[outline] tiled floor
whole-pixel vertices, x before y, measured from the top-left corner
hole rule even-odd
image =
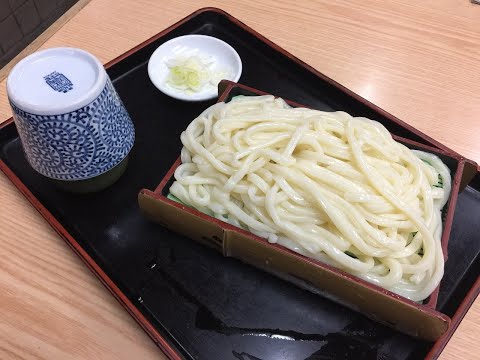
[[[79,0],[0,0],[0,69],[5,65],[32,41],[73,5]]]

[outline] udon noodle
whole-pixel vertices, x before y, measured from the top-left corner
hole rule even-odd
[[[441,211],[448,199],[451,187],[450,171],[436,155],[412,150],[393,140],[389,132],[378,122],[340,112],[326,112],[302,108],[291,108],[282,99],[271,96],[237,97],[228,103],[219,103],[210,107],[194,120],[182,134],[181,164],[175,171],[175,180],[169,192],[184,203],[210,215],[251,232],[306,256],[330,264],[415,301],[420,301],[428,297],[438,285],[443,275],[444,261],[441,245],[442,224]]]

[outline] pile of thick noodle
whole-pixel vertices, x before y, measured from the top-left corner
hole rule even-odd
[[[175,172],[175,181],[169,191],[182,202],[210,215],[235,225],[306,256],[325,262],[415,301],[420,301],[428,297],[438,285],[443,275],[444,261],[441,245],[442,224],[441,211],[448,199],[451,187],[450,171],[437,156],[425,152],[413,151],[393,140],[390,134],[380,123],[364,118],[354,118],[344,112],[325,112],[302,108],[291,108],[281,99],[270,96],[236,97],[229,103],[219,103],[210,107],[191,123],[181,136],[183,147],[181,154],[182,163]]]

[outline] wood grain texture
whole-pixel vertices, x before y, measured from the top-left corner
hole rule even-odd
[[[0,180],[0,359],[130,359],[134,358],[145,359],[159,358],[159,350],[138,325],[91,273],[82,262],[18,192],[2,173]]]
[[[480,90],[480,7],[466,1],[448,0],[395,1],[391,0],[355,0],[339,2],[316,0],[289,1],[285,0],[200,1],[174,0],[94,0],[86,6],[41,47],[68,46],[80,47],[95,54],[104,63],[121,54],[202,6],[216,6],[227,11],[320,71],[462,154],[480,163]],[[164,359],[161,353],[138,326],[12,185],[0,175],[0,359]],[[480,347],[474,337],[480,332],[480,300],[477,300],[439,359],[479,359]],[[0,122],[11,116],[4,81],[0,85]]]

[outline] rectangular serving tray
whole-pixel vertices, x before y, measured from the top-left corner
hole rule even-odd
[[[0,125],[0,168],[82,259],[168,356],[173,359],[320,359],[376,358],[389,359],[416,359],[437,357],[479,293],[480,243],[478,239],[480,224],[477,217],[480,210],[480,177],[478,173],[458,197],[449,243],[445,275],[438,296],[437,309],[452,318],[452,322],[445,335],[435,343],[418,340],[390,329],[342,306],[233,259],[222,257],[216,252],[144,219],[138,207],[137,196],[141,188],[153,188],[159,183],[177,157],[181,147],[179,135],[191,120],[214,101],[188,104],[169,98],[157,91],[148,78],[147,65],[149,57],[158,46],[174,37],[187,34],[203,34],[217,37],[231,44],[240,54],[245,68],[240,82],[315,108],[327,110],[342,109],[354,115],[362,115],[381,121],[391,121],[393,117],[317,72],[231,16],[218,9],[207,8],[196,12],[106,65],[108,73],[135,123],[136,141],[126,172],[118,182],[103,192],[89,195],[73,195],[59,192],[30,168],[25,159],[12,119]],[[388,130],[415,141],[441,148],[438,142],[391,123]],[[465,166],[473,175],[477,170],[473,163],[467,161]]]

